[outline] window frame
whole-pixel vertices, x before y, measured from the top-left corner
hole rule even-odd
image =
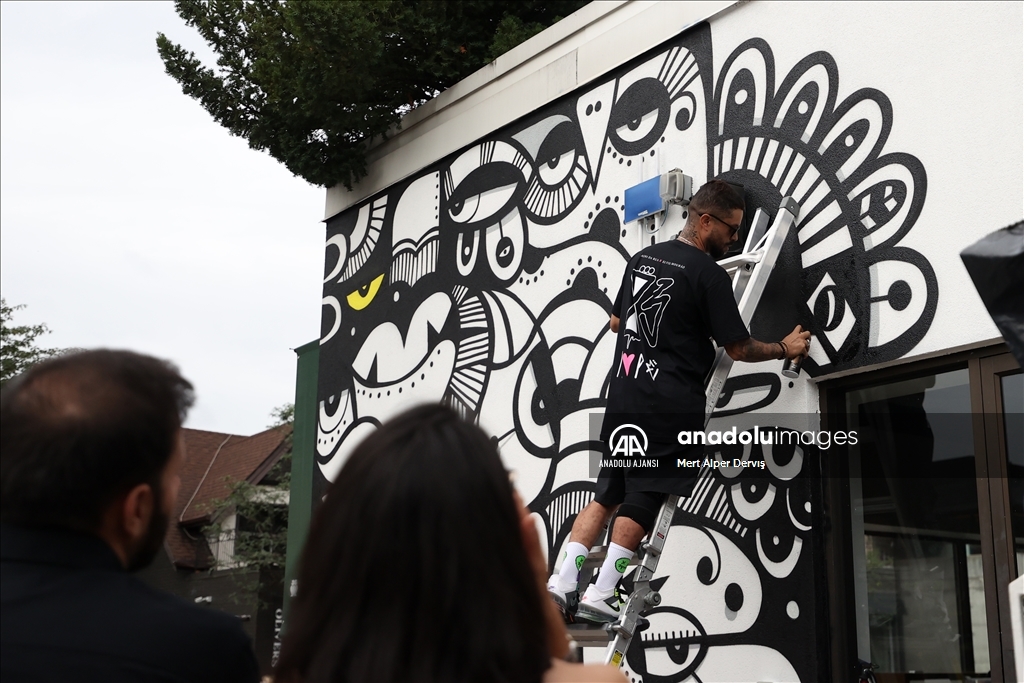
[[[1009,597],[1004,587],[1024,569],[1017,568],[1011,527],[1000,379],[1021,371],[1005,343],[992,346],[911,362],[823,381],[818,385],[821,429],[832,431],[846,429],[845,394],[855,388],[966,368],[969,376],[983,570],[985,578],[986,623],[993,683],[1012,683],[1015,679]],[[839,457],[822,458],[823,544],[831,668],[833,683],[849,683],[856,680],[858,653],[856,636],[853,558],[848,451],[844,447]]]

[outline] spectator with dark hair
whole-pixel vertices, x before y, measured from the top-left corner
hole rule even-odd
[[[545,564],[533,519],[518,500],[492,441],[477,427],[465,421],[449,408],[434,405],[415,408],[391,420],[357,446],[329,490],[313,521],[300,564],[297,595],[293,602],[276,678],[287,683],[318,683],[330,681],[389,683],[555,683],[563,681],[623,681],[622,674],[611,667],[575,665],[553,660],[567,653],[566,632],[556,608],[544,595]]]
[[[43,362],[7,384],[0,396],[0,559],[3,568],[0,583],[0,678],[6,681],[246,681],[259,680],[258,668],[249,640],[235,617],[206,610],[150,588],[128,573],[150,564],[162,543],[180,482],[178,474],[185,455],[180,427],[193,400],[192,385],[168,362],[126,351],[96,350],[66,355]]]
[[[811,336],[798,325],[785,339],[767,344],[752,338],[740,316],[729,276],[714,260],[723,257],[738,237],[746,206],[741,192],[724,180],[712,179],[690,198],[686,225],[676,239],[645,248],[630,258],[610,315],[610,330],[618,334],[601,436],[606,460],[619,449],[607,443],[620,427],[628,427],[639,443],[645,443],[645,458],[660,464],[658,469],[601,468],[594,498],[577,516],[559,570],[548,579],[547,590],[564,613],[597,622],[617,621],[623,602],[616,587],[645,534],[650,532],[666,495],[690,495],[697,473],[674,468],[678,459],[697,458],[702,447],[679,446],[676,436],[680,431],[699,432],[704,430],[705,406],[704,381],[712,367],[716,352],[711,338],[735,361],[753,362],[806,356]],[[617,508],[617,513],[606,557],[595,582],[579,597],[579,571],[597,536]]]

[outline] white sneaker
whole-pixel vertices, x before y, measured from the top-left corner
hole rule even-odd
[[[577,612],[578,617],[590,621],[602,623],[609,623],[618,620],[624,602],[621,598],[617,588],[613,589],[609,594],[604,594],[597,589],[595,585],[591,584],[580,600]]]
[[[547,589],[550,595],[564,615],[570,617],[575,614],[579,599],[579,593],[575,584],[567,584],[561,580],[560,575],[556,573],[551,576],[547,584]]]

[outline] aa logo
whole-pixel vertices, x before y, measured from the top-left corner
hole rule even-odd
[[[629,558],[620,558],[615,562],[614,566],[616,571],[621,574],[625,572],[629,565]]]
[[[580,571],[585,561],[586,557],[582,555],[578,555],[575,560],[575,564],[578,571]]]
[[[611,448],[611,456],[635,457],[645,457],[648,444],[648,440],[644,431],[638,426],[631,424],[622,424],[612,432],[609,441]]]

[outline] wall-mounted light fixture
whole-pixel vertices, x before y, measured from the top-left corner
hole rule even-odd
[[[692,178],[684,173],[681,169],[677,168],[659,176],[659,194],[664,203],[670,205],[687,205],[692,195]]]
[[[692,195],[692,178],[677,168],[629,188],[624,191],[624,224],[639,219],[641,227],[652,233],[658,230],[654,217],[659,214],[663,214],[662,223],[668,205],[687,205]]]

